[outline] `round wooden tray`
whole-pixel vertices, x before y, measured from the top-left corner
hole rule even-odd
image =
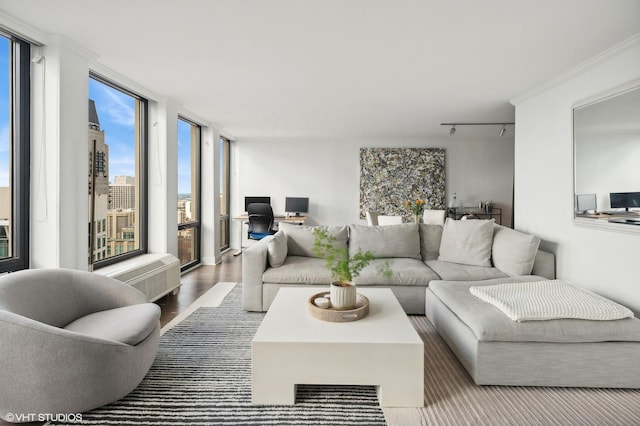
[[[349,322],[358,320],[363,318],[369,313],[369,300],[363,295],[358,293],[356,296],[356,304],[352,309],[344,310],[337,310],[331,306],[325,309],[317,307],[314,303],[314,300],[319,297],[330,298],[330,292],[328,291],[315,294],[308,299],[308,310],[313,317],[326,321],[335,322]]]

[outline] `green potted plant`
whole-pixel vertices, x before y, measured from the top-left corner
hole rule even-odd
[[[313,229],[314,239],[313,253],[317,256],[324,259],[326,267],[330,270],[332,278],[330,296],[333,307],[337,309],[348,309],[354,306],[356,301],[356,290],[353,281],[360,273],[362,269],[371,263],[375,258],[371,251],[367,251],[363,252],[360,250],[351,257],[346,247],[338,247],[334,244],[336,239],[325,230],[317,227]],[[389,279],[392,273],[388,260],[380,266],[379,271],[385,278]]]

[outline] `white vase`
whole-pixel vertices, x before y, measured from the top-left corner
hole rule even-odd
[[[330,287],[330,298],[331,304],[334,309],[341,310],[345,310],[350,309],[354,307],[356,303],[356,285],[349,283],[343,283],[333,282]]]

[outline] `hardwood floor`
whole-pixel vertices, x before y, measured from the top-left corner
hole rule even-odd
[[[182,275],[181,280],[181,285],[176,295],[170,294],[156,301],[161,308],[161,324],[163,326],[184,310],[199,297],[219,282],[241,282],[242,270],[242,256],[233,256],[234,251],[232,250],[222,255],[222,263],[215,265],[206,265],[200,266]]]

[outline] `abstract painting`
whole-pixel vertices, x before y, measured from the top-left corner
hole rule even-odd
[[[384,215],[403,215],[403,222],[413,222],[413,214],[404,207],[404,201],[422,199],[426,201],[426,208],[437,209],[445,209],[445,148],[360,148],[360,217],[364,219],[366,211],[374,211]]]

